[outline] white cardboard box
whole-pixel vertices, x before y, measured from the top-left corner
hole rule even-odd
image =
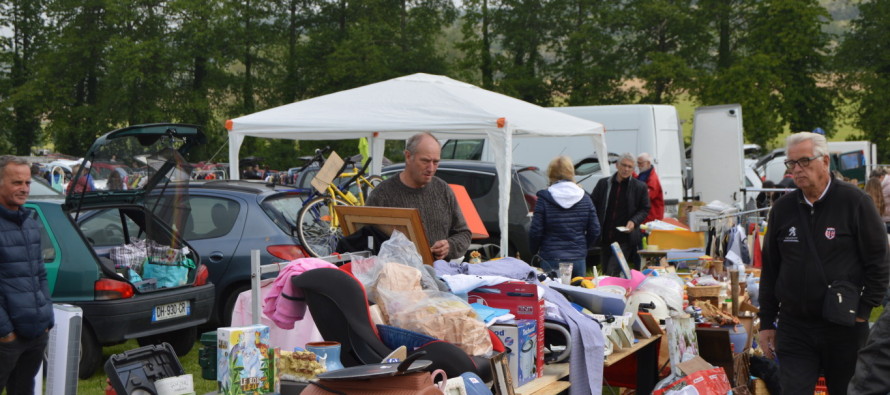
[[[514,386],[519,387],[533,380],[537,377],[536,367],[537,347],[537,329],[535,320],[516,320],[514,324],[496,324],[489,327],[501,340],[509,351],[508,354],[508,359]]]

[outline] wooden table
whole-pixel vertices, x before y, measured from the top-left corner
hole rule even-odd
[[[609,367],[630,356],[635,355],[637,359],[636,367],[636,393],[647,394],[652,392],[658,379],[658,361],[657,354],[663,334],[658,334],[646,339],[640,339],[631,347],[615,351],[607,357],[604,363],[604,367]]]
[[[544,366],[544,373],[542,377],[537,378],[514,390],[514,395],[553,395],[558,394],[570,387],[570,382],[561,380],[569,375],[569,363],[558,363]]]

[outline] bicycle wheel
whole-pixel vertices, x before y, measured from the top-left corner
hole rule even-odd
[[[362,192],[366,202],[371,191],[379,185],[383,180],[382,176],[377,175],[374,175],[366,178],[369,184],[370,182],[370,187],[366,184],[362,183]]]
[[[321,257],[331,255],[335,250],[337,243],[343,235],[332,207],[339,205],[348,206],[349,204],[341,199],[324,196],[320,196],[304,204],[297,215],[298,237],[304,249],[313,257]]]

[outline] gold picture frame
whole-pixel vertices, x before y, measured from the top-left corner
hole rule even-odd
[[[419,211],[413,208],[372,207],[367,206],[334,206],[335,210],[339,219],[340,226],[344,236],[348,236],[364,226],[371,225],[375,226],[387,235],[391,235],[393,230],[398,230],[415,244],[424,264],[433,265],[433,259],[428,240],[420,218]]]

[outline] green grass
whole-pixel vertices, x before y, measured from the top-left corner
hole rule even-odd
[[[83,395],[105,395],[106,377],[104,370],[104,361],[108,359],[111,355],[134,349],[139,347],[134,339],[122,344],[103,348],[103,367],[100,367],[93,376],[87,379],[79,380],[77,393]],[[202,373],[202,369],[198,362],[198,350],[204,346],[198,341],[187,355],[179,358],[180,363],[187,374],[192,374],[194,382],[195,390],[195,394],[205,394],[217,390],[217,385],[215,380],[205,380],[201,377]]]

